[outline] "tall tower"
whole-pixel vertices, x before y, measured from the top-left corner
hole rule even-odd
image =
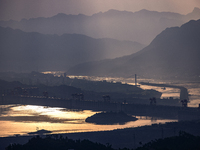
[[[137,86],[137,74],[135,74],[135,86]]]

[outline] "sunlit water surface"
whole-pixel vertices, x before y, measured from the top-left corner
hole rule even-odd
[[[171,122],[177,120],[165,120],[142,117],[137,116],[138,120],[136,121],[132,121],[122,125],[118,124],[112,125],[98,125],[84,122],[86,118],[98,112],[96,112],[89,110],[71,110],[63,108],[48,107],[32,105],[0,105],[0,136],[3,137],[17,135],[28,135],[28,133],[43,129],[51,131],[53,134],[64,133],[82,132],[95,131],[102,131],[135,127],[160,123]]]

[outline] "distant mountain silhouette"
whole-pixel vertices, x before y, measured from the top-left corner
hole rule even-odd
[[[80,64],[70,69],[68,73],[72,74],[81,75],[90,75],[105,76],[103,75],[112,76],[121,76],[128,77],[137,74],[148,77],[174,77],[178,79],[185,77],[191,78],[194,77],[199,78],[200,72],[200,41],[199,43],[200,35],[200,20],[195,21],[193,20],[185,24],[180,27],[176,27],[168,28],[162,32],[152,41],[150,45],[146,47],[142,50],[134,54],[127,56],[110,60],[91,62]]]
[[[68,15],[60,13],[55,16],[47,18],[32,18],[28,20],[23,18],[20,22],[11,20],[9,21],[0,21],[0,26],[5,27],[10,27],[14,29],[20,29],[26,32],[38,32],[44,34],[56,34],[61,35],[65,33],[73,34],[73,33],[86,35],[95,38],[111,38],[121,40],[125,40],[136,41],[143,44],[147,45],[162,31],[168,27],[179,26],[193,19],[200,19],[200,8],[195,8],[192,12],[186,15],[182,15],[177,13],[167,12],[160,12],[145,10],[146,9],[136,12],[121,11],[115,10],[110,10],[106,12],[102,13],[102,12],[88,16],[80,14],[78,15]]]
[[[10,28],[6,28],[0,27],[0,64],[0,71],[35,71],[58,70],[65,70],[70,67],[74,65],[88,61],[100,60],[103,59],[119,57],[124,55],[128,55],[138,51],[145,47],[141,44],[136,42],[126,41],[120,41],[112,39],[95,39],[84,35],[72,34],[63,34],[62,36],[54,35],[44,35],[36,32],[28,33],[24,32],[20,30],[14,30]]]

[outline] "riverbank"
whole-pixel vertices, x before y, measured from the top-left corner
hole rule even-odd
[[[141,144],[144,144],[152,140],[178,135],[180,131],[184,131],[191,134],[198,136],[200,135],[200,130],[199,128],[200,124],[200,120],[196,120],[198,121],[188,121],[174,122],[163,124],[154,124],[150,126],[146,126],[134,128],[120,129],[112,131],[90,132],[79,133],[75,133],[61,134],[64,138],[66,136],[71,139],[87,139],[94,142],[98,142],[104,144],[108,143],[112,145],[113,148],[125,148],[123,147],[131,148],[135,148],[141,146]],[[11,143],[18,143],[22,144],[27,143],[29,139],[33,137],[34,136],[20,136],[16,137],[8,137],[0,138],[0,150],[4,150],[6,146],[7,146]]]

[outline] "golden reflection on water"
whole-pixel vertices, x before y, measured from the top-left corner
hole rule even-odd
[[[80,132],[97,131],[101,131],[119,129],[131,127],[135,127],[147,125],[150,125],[154,123],[161,123],[170,122],[176,120],[153,120],[153,121],[149,118],[147,119],[139,117],[138,121],[132,121],[127,123],[123,125],[115,124],[117,125],[97,125],[85,122],[86,118],[96,113],[96,112],[89,110],[84,110],[82,111],[65,109],[63,108],[49,107],[30,105],[0,105],[0,136],[2,137],[16,135],[25,135],[31,132],[35,132],[42,129],[48,130],[55,134],[56,133],[65,133]]]

